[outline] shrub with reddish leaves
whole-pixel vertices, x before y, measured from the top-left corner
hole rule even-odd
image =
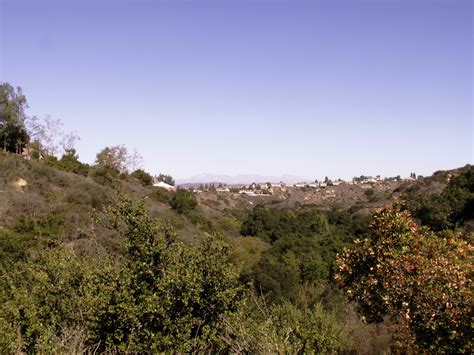
[[[413,342],[421,350],[427,350],[431,352],[468,353],[473,351],[471,320],[472,322],[472,278],[473,274],[472,259],[473,246],[453,232],[445,232],[437,236],[427,228],[418,226],[408,211],[401,211],[399,206],[385,208],[374,215],[374,222],[371,227],[374,233],[372,237],[361,241],[356,241],[355,249],[346,251],[337,257],[338,271],[336,279],[347,292],[349,299],[357,303],[359,313],[370,322],[381,322],[387,315],[399,326],[400,333],[409,334],[405,339],[406,344]]]

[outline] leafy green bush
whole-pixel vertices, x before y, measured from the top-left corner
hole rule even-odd
[[[223,243],[207,240],[193,246],[188,246],[177,241],[171,228],[163,223],[151,220],[146,213],[143,204],[121,196],[116,205],[106,209],[104,223],[109,227],[119,232],[124,239],[127,252],[122,260],[113,264],[107,260],[97,263],[90,259],[79,258],[70,250],[55,246],[31,254],[26,263],[18,263],[14,269],[2,269],[0,304],[0,351],[5,352],[23,351],[30,352],[60,352],[72,350],[64,348],[64,339],[75,332],[80,332],[80,346],[97,346],[99,350],[115,349],[133,351],[203,351],[221,347],[219,335],[223,329],[222,316],[234,311],[241,294],[237,272],[228,261],[229,250]],[[17,232],[33,228],[23,221]]]
[[[226,246],[208,240],[195,246],[187,246],[177,241],[174,233],[168,226],[152,221],[145,212],[143,204],[121,196],[118,205],[106,210],[106,225],[118,230],[125,239],[128,252],[124,267],[120,270],[116,279],[111,282],[106,304],[98,313],[95,328],[96,339],[105,345],[118,345],[121,349],[134,350],[165,351],[173,349],[182,351],[201,350],[209,349],[216,341],[222,326],[220,317],[235,308],[239,295],[237,273],[228,263],[228,252]]]
[[[161,187],[153,187],[151,192],[148,196],[152,199],[159,202],[167,204],[169,204],[174,194],[174,192],[173,191],[169,191]]]
[[[474,166],[467,166],[464,171],[458,176],[453,178],[442,192],[431,194],[421,193],[416,189],[410,189],[405,193],[404,198],[406,206],[421,223],[436,231],[440,231],[463,226],[466,222],[474,220]]]
[[[114,180],[118,178],[120,173],[119,170],[112,168],[108,166],[103,166],[97,165],[90,169],[89,174],[89,175],[93,180],[99,184],[107,186],[112,186],[114,181]]]
[[[241,222],[231,215],[224,215],[218,222],[218,227],[223,231],[227,233],[239,232],[241,228]]]
[[[195,210],[191,210],[186,213],[186,217],[187,217],[189,221],[197,226],[202,230],[210,234],[215,233],[216,229],[213,223],[208,219],[202,215],[199,211]]]
[[[4,267],[8,267],[14,265],[14,263],[25,259],[29,250],[38,246],[40,242],[37,238],[28,234],[23,234],[11,231],[0,229],[0,265]]]
[[[178,189],[171,199],[170,202],[170,207],[178,213],[183,214],[192,210],[196,208],[197,204],[197,200],[194,194],[190,191],[183,189]]]
[[[10,229],[0,229],[0,264],[10,268],[17,261],[25,260],[29,252],[48,245],[55,245],[63,234],[64,232],[65,219],[63,213],[51,213],[34,217],[27,214],[19,214],[16,218]]]
[[[153,179],[152,175],[141,169],[138,169],[131,173],[131,177],[136,179],[140,181],[140,183],[144,186],[149,186],[153,184]]]
[[[56,162],[53,166],[61,170],[84,176],[88,176],[90,168],[88,164],[85,164],[79,161],[79,157],[76,153],[76,149],[68,149],[63,155],[60,160]]]
[[[101,208],[102,206],[112,202],[112,200],[106,188],[90,182],[82,182],[68,189],[65,196],[65,200],[67,203],[81,205],[89,206],[96,209]]]
[[[93,295],[93,291],[96,286],[94,275],[95,268],[94,263],[78,258],[69,250],[60,247],[33,253],[27,263],[17,264],[15,271],[9,270],[4,272],[0,281],[2,292],[0,296],[0,353],[11,353],[20,351],[30,353],[34,352],[45,353],[73,351],[72,344],[65,344],[65,340],[70,334],[80,335],[77,345],[81,347],[87,336],[87,323],[93,319],[94,304],[97,300]],[[75,350],[81,351],[85,349],[80,348]]]

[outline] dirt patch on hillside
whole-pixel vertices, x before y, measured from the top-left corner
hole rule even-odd
[[[16,190],[19,191],[23,192],[23,189],[28,185],[27,181],[21,178],[18,178],[13,184]]]

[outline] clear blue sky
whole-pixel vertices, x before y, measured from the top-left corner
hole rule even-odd
[[[136,148],[144,157],[146,170],[153,173],[164,172],[181,178],[204,172],[227,174],[252,173],[270,175],[291,174],[314,178],[327,176],[348,178],[359,174],[407,175],[412,171],[427,175],[436,170],[452,168],[473,162],[473,4],[469,0],[291,1],[156,1],[0,0],[1,43],[0,80],[22,87],[29,100],[31,115],[60,117],[68,129],[77,131],[81,139],[77,148],[82,161],[93,162],[96,153],[105,146],[124,144],[131,149]]]

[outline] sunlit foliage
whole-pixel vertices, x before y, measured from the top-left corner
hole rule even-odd
[[[339,282],[347,291],[348,297],[357,303],[360,313],[370,322],[381,322],[385,316],[389,316],[403,328],[407,328],[417,346],[425,350],[437,352],[472,352],[472,331],[471,324],[473,267],[472,266],[472,246],[451,231],[437,236],[425,227],[418,226],[407,210],[402,212],[398,206],[385,208],[375,215],[373,226],[373,237],[358,241],[355,249],[344,252],[337,259],[339,271],[336,277]]]

